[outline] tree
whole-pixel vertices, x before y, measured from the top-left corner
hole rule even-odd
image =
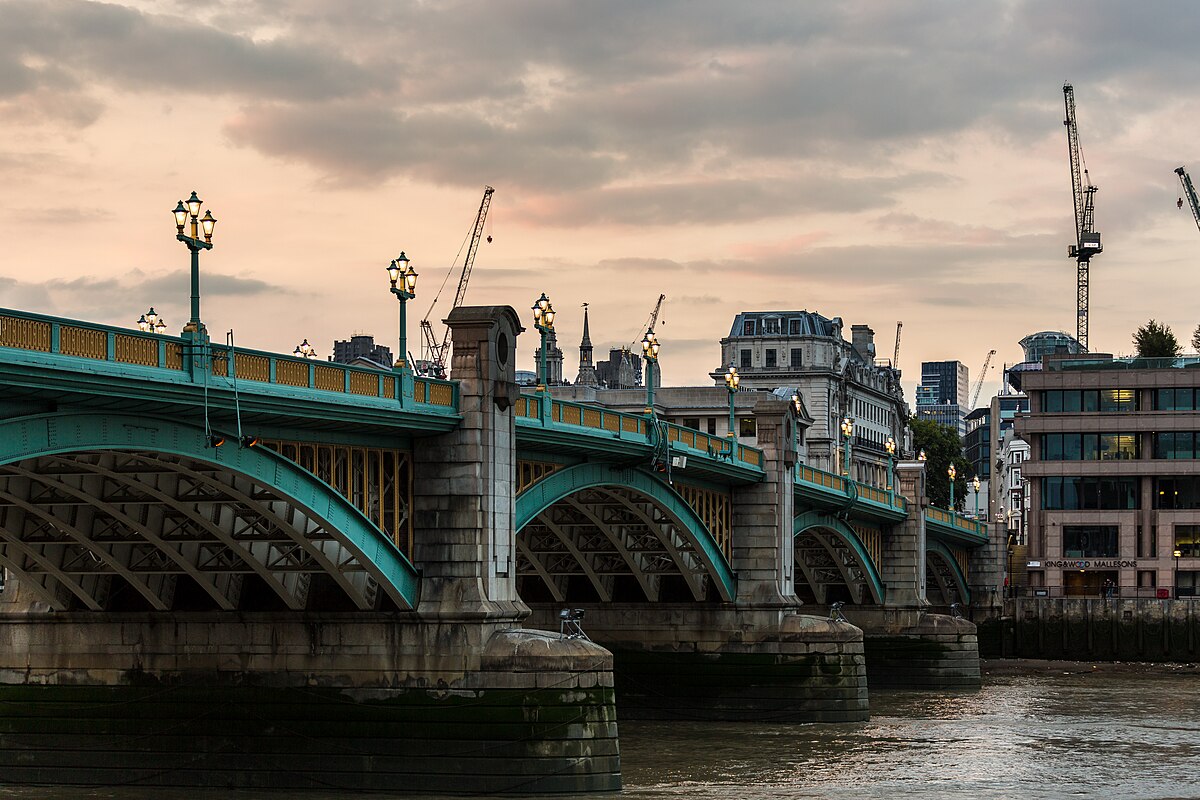
[[[1200,325],[1198,325],[1192,336],[1191,341],[1192,347],[1200,353]]]
[[[952,462],[956,469],[955,492],[956,511],[963,508],[967,491],[967,484],[972,476],[970,463],[964,456],[962,443],[955,428],[930,420],[923,420],[914,416],[908,421],[913,434],[914,449],[919,453],[924,450],[926,457],[926,491],[931,503],[942,508],[949,508],[949,482],[948,467]]]
[[[1169,358],[1178,357],[1181,352],[1181,347],[1169,325],[1157,323],[1153,318],[1147,324],[1138,328],[1133,335],[1133,342],[1138,356],[1145,358]]]

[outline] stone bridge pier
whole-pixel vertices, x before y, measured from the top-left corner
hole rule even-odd
[[[793,526],[796,424],[791,403],[764,396],[754,408],[766,475],[763,481],[733,490],[731,566],[736,578],[736,595],[726,602],[589,603],[583,626],[591,639],[612,651],[622,718],[747,720],[789,722],[840,722],[865,720],[869,716],[862,632],[852,624],[806,613],[794,590]],[[544,627],[553,623],[559,606],[536,603],[533,618]]]
[[[529,612],[516,593],[513,564],[514,363],[519,321],[512,308],[455,308],[448,321],[454,335],[452,379],[460,383],[461,424],[446,433],[410,440],[378,428],[379,446],[412,452],[414,566],[358,509],[330,491],[302,494],[318,480],[266,448],[206,448],[186,419],[106,423],[79,453],[67,456],[70,425],[29,422],[28,452],[0,458],[3,563],[34,576],[59,574],[61,586],[9,582],[0,605],[0,780],[7,784],[139,785],[394,792],[553,793],[618,790],[620,779],[611,654],[597,644],[521,627]],[[123,609],[106,587],[123,589]],[[179,452],[154,454],[153,442]],[[351,522],[360,539],[344,538]],[[192,484],[177,478],[186,466]],[[133,546],[137,559],[120,557]]]
[[[959,615],[934,612],[927,597],[927,554],[925,467],[924,462],[912,461],[897,464],[898,489],[907,501],[908,517],[892,527],[883,538],[881,577],[885,586],[886,600],[884,604],[848,606],[845,610],[848,617],[863,630],[868,683],[872,688],[977,689],[981,685],[976,625]]]

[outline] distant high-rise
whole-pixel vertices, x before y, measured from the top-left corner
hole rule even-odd
[[[381,368],[391,368],[394,362],[391,351],[387,346],[375,344],[373,336],[357,334],[346,340],[334,341],[333,346],[333,352],[332,361],[340,363],[349,364],[359,359],[364,359]]]
[[[923,419],[931,419],[954,428],[962,438],[966,433],[966,416],[969,411],[969,368],[960,361],[939,361],[935,362],[922,362],[921,382],[916,389],[916,415]]]

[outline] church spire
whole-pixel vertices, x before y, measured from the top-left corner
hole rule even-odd
[[[593,347],[590,338],[588,311],[588,303],[583,303],[584,314],[583,331],[579,352],[579,371],[575,383],[584,386],[598,386],[599,382],[595,369],[593,359]]]

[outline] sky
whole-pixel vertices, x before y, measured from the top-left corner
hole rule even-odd
[[[1200,238],[1172,170],[1183,164],[1200,176],[1200,14],[1190,2],[671,2],[317,0],[99,3],[76,0],[4,0],[0,13],[0,306],[124,326],[154,305],[176,333],[188,319],[188,252],[175,238],[171,209],[194,189],[218,219],[213,250],[201,254],[202,317],[218,341],[232,328],[239,346],[289,353],[305,337],[327,356],[334,340],[365,332],[394,347],[398,316],[384,268],[403,249],[421,276],[409,312],[410,349],[417,351],[418,324],[449,275],[432,318],[440,333],[485,184],[496,190],[467,295],[468,304],[514,306],[530,331],[519,340],[519,366],[534,368],[530,306],[543,291],[553,300],[567,377],[574,377],[585,302],[597,351],[638,341],[659,293],[667,295],[657,330],[665,385],[708,384],[736,312],[807,309],[875,329],[879,356],[891,357],[897,320],[904,323],[900,364],[911,403],[921,360],[963,360],[974,382],[990,348],[998,365],[1022,360],[1018,339],[1037,330],[1075,328],[1075,266],[1065,250],[1075,237],[1061,84],[1072,81],[1105,251],[1092,262],[1091,350],[1129,354],[1133,329],[1151,318],[1170,324],[1186,346],[1200,319],[1195,254]],[[984,397],[999,387],[999,368],[984,383]]]

